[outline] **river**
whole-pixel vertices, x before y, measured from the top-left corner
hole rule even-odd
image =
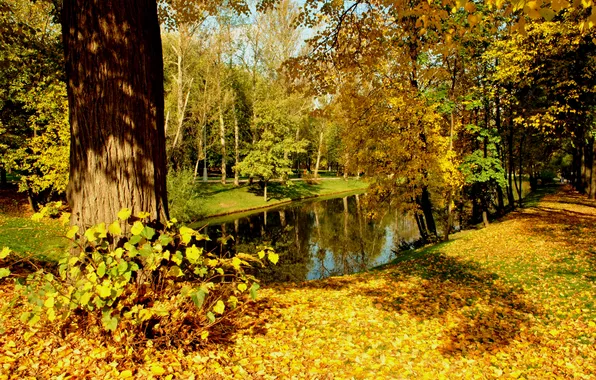
[[[374,219],[367,218],[362,203],[363,193],[330,199],[318,199],[305,202],[293,203],[276,208],[237,217],[233,215],[197,223],[193,226],[210,237],[211,241],[204,241],[204,248],[221,255],[231,256],[238,252],[255,253],[265,246],[272,247],[280,258],[277,265],[269,265],[255,274],[264,282],[297,282],[353,273],[386,263],[395,258],[396,252],[400,248],[413,243],[419,239],[419,232],[414,219],[396,211],[376,210],[378,217]]]

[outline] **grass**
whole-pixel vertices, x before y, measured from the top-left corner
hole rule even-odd
[[[41,260],[55,260],[61,252],[69,246],[68,240],[64,238],[65,230],[57,221],[47,220],[36,222],[31,220],[32,212],[29,207],[25,196],[21,193],[17,192],[16,186],[10,186],[5,189],[0,189],[0,248],[4,247],[8,247],[13,251],[22,255],[31,254]]]
[[[264,201],[262,188],[257,184],[250,185],[246,184],[236,187],[232,184],[224,185],[215,183],[197,184],[192,198],[188,201],[186,208],[193,211],[193,219],[203,219],[210,217],[257,209],[270,207],[297,200],[346,192],[364,191],[368,185],[365,181],[355,180],[344,181],[340,179],[336,180],[324,180],[312,185],[302,181],[293,181],[286,185],[271,182],[268,186],[268,200]]]
[[[20,254],[33,254],[37,259],[54,261],[69,245],[69,241],[63,237],[65,233],[64,227],[54,221],[48,221],[36,222],[26,217],[20,217],[3,214],[0,214],[0,229],[2,232],[0,235],[0,247],[8,247],[13,251]]]

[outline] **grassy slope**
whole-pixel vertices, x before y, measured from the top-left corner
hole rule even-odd
[[[236,187],[231,184],[225,185],[211,183],[197,185],[195,195],[186,206],[195,213],[195,218],[205,218],[210,216],[221,215],[247,210],[274,206],[294,200],[350,191],[364,190],[368,186],[365,181],[352,180],[348,181],[338,180],[324,180],[317,184],[310,185],[305,182],[292,182],[287,186],[272,182],[268,187],[268,200],[264,202],[262,189],[257,185],[250,186],[246,184]]]

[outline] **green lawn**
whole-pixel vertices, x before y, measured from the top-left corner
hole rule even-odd
[[[250,185],[246,184],[236,187],[232,184],[226,185],[214,183],[200,183],[196,185],[193,195],[183,207],[177,203],[171,212],[173,217],[184,219],[198,220],[217,215],[221,215],[274,206],[296,200],[345,192],[363,191],[369,185],[364,181],[354,179],[347,181],[339,180],[324,180],[312,185],[302,181],[293,181],[286,185],[278,183],[271,183],[268,187],[268,201],[263,200],[263,189],[257,184]]]
[[[26,217],[21,217],[4,214],[0,214],[0,247],[8,247],[13,251],[20,254],[33,254],[36,258],[41,259],[55,260],[61,252],[68,248],[70,242],[64,237],[65,229],[56,221],[50,221],[36,222]]]

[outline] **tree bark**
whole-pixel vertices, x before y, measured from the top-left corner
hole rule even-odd
[[[221,163],[221,183],[225,185],[226,183],[226,174],[227,176],[226,169],[226,146],[225,131],[225,127],[222,108],[220,103],[218,107],[219,120],[220,128],[220,140],[222,160]]]
[[[0,167],[0,187],[6,187],[7,185],[7,174],[6,169],[3,164]]]
[[[589,199],[596,199],[596,164],[595,166],[596,160],[596,143],[594,139],[592,137],[591,142],[592,155],[591,167],[590,190],[588,195]]]
[[[420,199],[420,206],[424,215],[427,230],[429,235],[433,238],[437,236],[436,223],[435,225],[434,217],[432,213],[432,204],[430,198],[430,194],[428,190],[427,186],[423,186],[422,193]]]
[[[233,112],[234,122],[234,130],[235,152],[235,156],[234,179],[234,184],[235,186],[239,186],[239,170],[237,169],[240,163],[239,156],[239,125],[237,116],[236,111],[235,102],[234,104]]]
[[[509,126],[508,143],[508,191],[507,193],[509,206],[511,209],[515,209],[515,201],[513,191],[513,182],[512,184],[514,173],[514,164],[513,129],[511,125]]]
[[[323,139],[324,135],[322,130],[320,133],[320,135],[316,163],[314,173],[314,178],[318,178],[318,174],[322,150]]]
[[[70,179],[67,195],[72,210],[71,223],[83,228],[102,222],[111,223],[120,209],[127,207],[135,213],[147,211],[152,219],[162,222],[168,217],[166,182],[166,156],[164,126],[163,64],[159,22],[157,16],[156,0],[132,0],[125,2],[110,0],[74,0],[63,2],[62,23],[71,131],[70,158]]]

